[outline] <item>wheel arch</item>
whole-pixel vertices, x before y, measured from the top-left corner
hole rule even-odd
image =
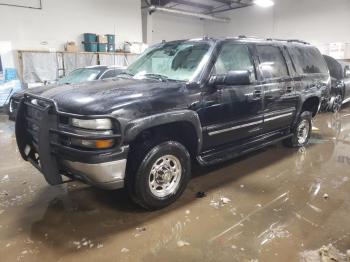
[[[315,96],[313,96],[306,98],[303,102],[300,110],[300,114],[305,111],[308,111],[312,113],[312,117],[315,117],[318,112],[320,107],[320,103],[321,101],[319,97]]]
[[[191,154],[199,154],[202,147],[202,130],[200,121],[197,113],[190,110],[181,110],[177,111],[167,112],[149,116],[132,121],[126,126],[124,133],[124,141],[127,143],[132,143],[142,138],[143,135],[167,135],[171,138],[177,138],[184,144]]]

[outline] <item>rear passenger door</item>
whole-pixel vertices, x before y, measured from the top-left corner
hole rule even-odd
[[[263,101],[264,122],[263,127],[263,132],[265,133],[280,129],[285,128],[290,126],[296,113],[297,99],[295,92],[293,78],[290,73],[290,69],[287,62],[289,58],[281,46],[269,44],[256,44],[256,52],[259,64],[259,72],[262,80],[264,96]]]

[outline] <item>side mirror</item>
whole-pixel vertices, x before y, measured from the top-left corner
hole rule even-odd
[[[251,84],[251,72],[248,70],[239,70],[235,71],[230,71],[225,75],[215,75],[210,78],[209,82],[210,84],[219,85],[235,86],[240,85],[247,85]]]

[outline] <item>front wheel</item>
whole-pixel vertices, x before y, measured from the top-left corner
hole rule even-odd
[[[191,164],[190,155],[185,147],[181,143],[174,141],[165,141],[149,149],[142,152],[137,152],[142,154],[142,159],[136,169],[137,171],[132,180],[133,194],[133,199],[144,208],[151,210],[159,209],[167,206],[174,202],[184,191],[190,178],[191,168]]]
[[[303,111],[305,112],[302,112],[294,129],[293,130],[293,136],[283,141],[286,146],[291,147],[301,147],[305,146],[308,142],[311,134],[312,127],[312,123],[311,121],[312,117],[312,113],[308,111]]]

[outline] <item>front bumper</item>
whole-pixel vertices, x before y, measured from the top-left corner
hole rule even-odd
[[[79,162],[74,162],[67,160],[63,160],[62,164],[71,175],[78,179],[95,186],[101,188],[110,190],[124,187],[124,183],[126,164],[126,159],[116,160],[117,161],[105,162],[96,164],[92,164]]]
[[[52,185],[56,185],[64,183],[62,175],[105,189],[116,189],[124,186],[124,180],[128,150],[128,146],[123,144],[122,135],[119,133],[120,127],[117,120],[112,116],[104,116],[110,118],[114,125],[113,134],[106,135],[94,134],[81,135],[73,128],[69,127],[68,120],[72,117],[87,119],[101,118],[102,116],[88,116],[74,115],[57,110],[57,107],[53,101],[29,94],[25,94],[18,107],[16,119],[16,137],[18,147],[23,159],[32,163],[44,176],[47,182]],[[70,143],[71,139],[100,140],[108,140],[112,139],[116,142],[112,148],[106,149],[98,149],[94,150],[76,147]]]

